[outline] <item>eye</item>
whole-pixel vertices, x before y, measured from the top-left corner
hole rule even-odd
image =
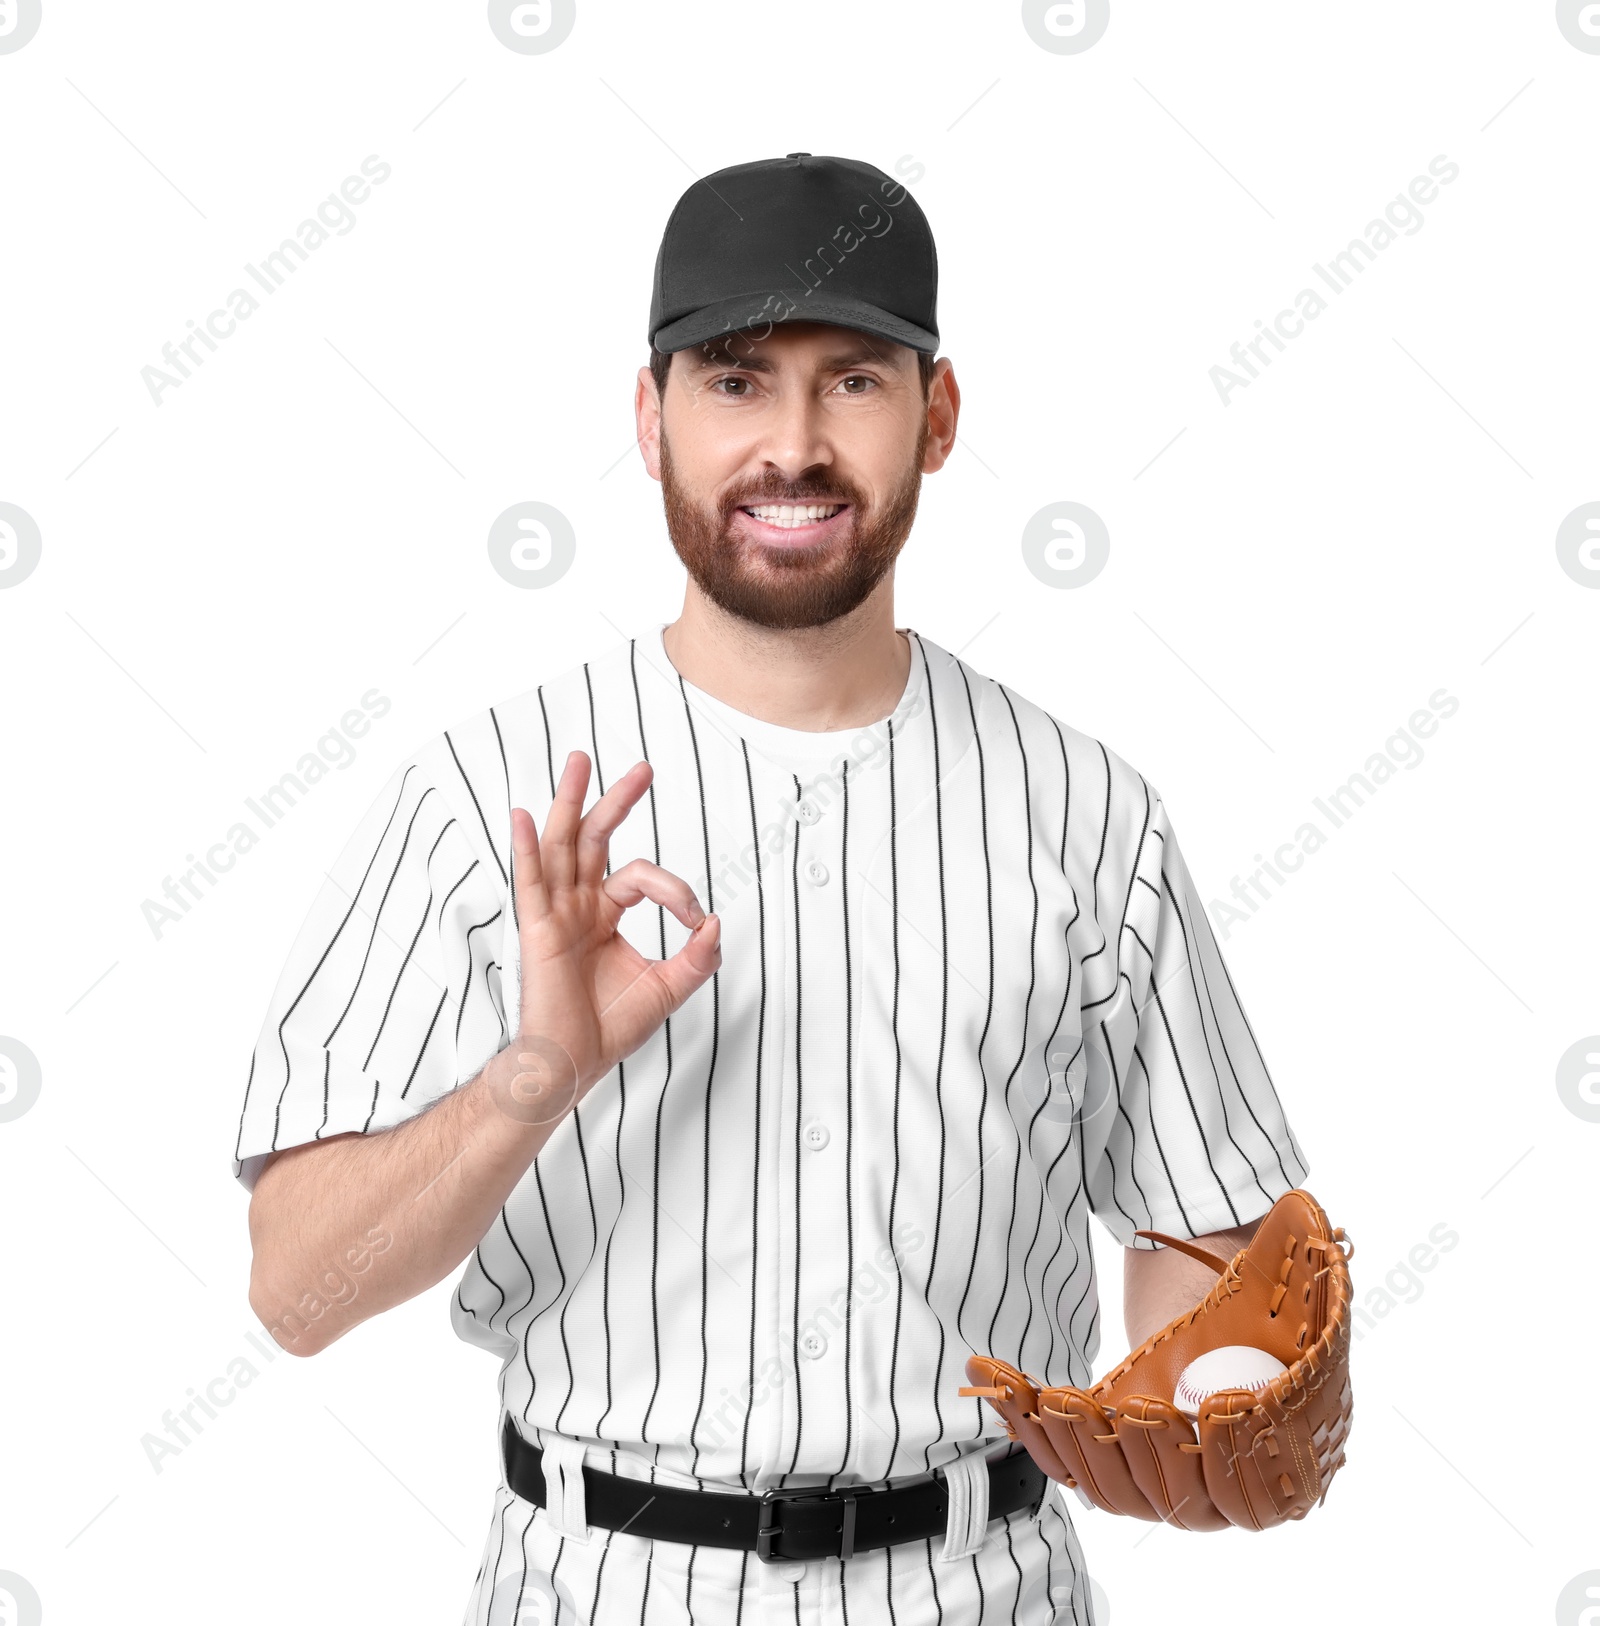
[[[712,381],[708,387],[714,393],[729,393],[720,389],[720,385],[727,384],[745,386],[741,390],[734,392],[732,398],[742,398],[747,393],[750,381],[746,378],[734,375],[724,375]]]
[[[866,375],[852,375],[841,381],[843,385],[859,383],[875,389],[878,381]],[[858,395],[871,392],[868,388],[863,390],[846,390],[846,393]]]

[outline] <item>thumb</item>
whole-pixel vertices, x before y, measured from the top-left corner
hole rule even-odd
[[[720,968],[722,961],[720,937],[720,917],[708,913],[677,953],[656,965],[656,980],[669,1002],[671,1011],[675,1011]]]

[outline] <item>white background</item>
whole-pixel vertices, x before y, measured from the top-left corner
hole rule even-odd
[[[0,1130],[0,1568],[27,1577],[53,1624],[108,1619],[454,1622],[487,1529],[495,1471],[495,1363],[451,1335],[447,1283],[306,1361],[251,1355],[246,1198],[229,1171],[246,1065],[268,994],[321,873],[392,769],[437,730],[678,612],[683,581],[631,428],[654,255],[670,207],[698,174],[798,149],[865,158],[909,183],[939,239],[941,333],[964,393],[960,448],[924,494],[898,576],[897,617],[1123,754],[1164,794],[1202,895],[1216,899],[1286,840],[1442,687],[1460,709],[1222,946],[1329,1211],[1354,1236],[1358,1302],[1382,1309],[1357,1342],[1350,1460],[1320,1511],[1272,1534],[1198,1536],[1080,1511],[1076,1522],[1114,1621],[1549,1620],[1563,1586],[1600,1562],[1593,1518],[1593,1197],[1600,1132],[1557,1096],[1557,1060],[1599,1027],[1593,837],[1597,594],[1561,571],[1554,538],[1564,516],[1598,498],[1594,185],[1600,62],[1562,37],[1551,5],[1117,1],[1104,39],[1078,55],[1040,49],[1011,5],[580,3],[571,37],[546,55],[506,49],[476,4],[45,4],[38,37],[0,62],[0,495],[38,522],[42,563],[0,598],[0,1029],[39,1057],[41,1098]],[[375,687],[391,713],[182,920],[154,936],[140,909]],[[157,406],[140,376],[374,153],[393,173],[283,287]],[[577,529],[577,561],[556,585],[519,592],[488,566],[489,522],[525,499],[555,504]],[[1026,519],[1061,499],[1089,504],[1110,528],[1110,564],[1076,591],[1036,581],[1019,547]],[[1461,173],[1341,296],[1313,276],[1442,153]],[[1225,406],[1207,373],[1308,286],[1330,307]],[[261,1372],[188,1448],[153,1470],[141,1439],[242,1354]],[[1406,1259],[1439,1226],[1460,1239],[1421,1274]],[[1125,1347],[1112,1313],[1099,1366]]]

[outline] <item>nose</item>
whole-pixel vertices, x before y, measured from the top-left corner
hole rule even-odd
[[[797,481],[810,470],[831,467],[833,457],[824,411],[811,390],[784,391],[771,411],[764,415],[762,443],[758,449],[764,461],[790,481]]]

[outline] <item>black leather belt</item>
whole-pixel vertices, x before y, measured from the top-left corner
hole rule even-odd
[[[620,1476],[583,1465],[587,1524],[652,1539],[751,1550],[768,1562],[850,1557],[855,1552],[945,1535],[948,1494],[943,1473],[884,1489],[844,1486],[833,1489],[775,1489],[762,1494],[701,1491]],[[1037,1515],[1050,1480],[1023,1449],[1015,1446],[1011,1455],[989,1461],[989,1518],[1001,1517],[1025,1507]],[[546,1492],[541,1448],[522,1438],[508,1415],[503,1429],[503,1457],[508,1486],[522,1499],[544,1507]]]

